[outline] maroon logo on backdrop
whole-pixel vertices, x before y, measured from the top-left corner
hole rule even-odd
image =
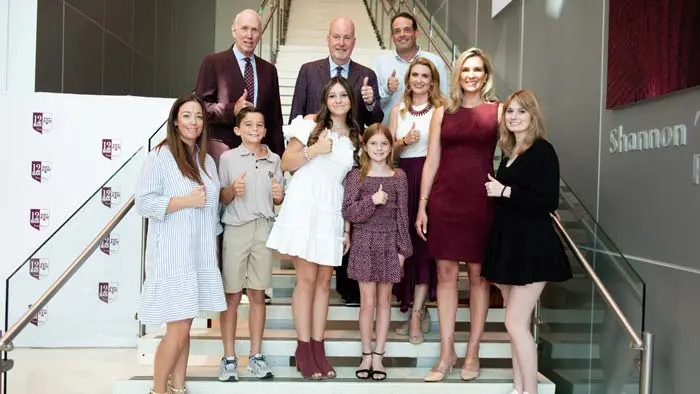
[[[38,182],[47,181],[51,176],[51,166],[49,162],[43,161],[45,162],[39,161],[31,161],[31,177]]]
[[[33,112],[33,129],[38,132],[42,134],[51,130],[52,126],[52,114],[44,112]]]
[[[30,321],[30,323],[36,326],[39,326],[45,324],[47,320],[47,316],[48,312],[46,306],[38,311],[36,315],[34,315]],[[28,309],[32,307],[32,304],[28,304]]]
[[[110,139],[102,139],[102,155],[106,158],[111,160],[111,159],[119,156],[121,152],[121,144],[118,140]]]
[[[29,264],[29,272],[30,276],[38,280],[45,277],[49,274],[49,260],[40,258],[31,258]]]
[[[115,188],[111,187],[103,187],[101,191],[102,197],[102,203],[107,207],[113,207],[119,205],[121,195],[119,190]]]
[[[119,236],[115,234],[109,234],[103,239],[100,245],[100,249],[104,254],[109,255],[115,254],[119,248]]]
[[[49,225],[49,209],[30,209],[30,216],[29,221],[31,226],[36,229],[39,230]]]
[[[114,302],[116,300],[118,292],[118,284],[115,282],[98,282],[98,296],[99,300],[108,303]]]

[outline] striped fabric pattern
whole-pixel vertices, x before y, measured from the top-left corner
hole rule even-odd
[[[140,175],[136,189],[135,205],[139,214],[149,219],[146,258],[146,277],[141,297],[139,317],[144,325],[159,325],[169,322],[194,318],[202,312],[218,312],[226,309],[223,287],[216,256],[216,236],[222,230],[218,215],[219,197],[219,184],[215,163],[211,157],[207,156],[205,167],[210,177],[200,168],[200,172],[206,192],[206,203],[204,208],[186,208],[166,214],[170,198],[189,194],[198,184],[182,175],[171,152],[166,145],[149,153]]]

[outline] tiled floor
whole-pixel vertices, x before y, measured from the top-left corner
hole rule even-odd
[[[111,394],[113,383],[119,380],[127,379],[135,375],[151,375],[151,366],[143,366],[138,364],[137,349],[16,349],[9,354],[9,358],[15,361],[15,366],[8,374],[8,394]]]

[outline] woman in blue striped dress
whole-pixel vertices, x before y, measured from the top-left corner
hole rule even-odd
[[[140,319],[146,325],[167,325],[167,332],[155,352],[153,394],[171,393],[185,393],[185,381],[189,347],[189,336],[192,320],[202,311],[220,312],[226,309],[223,287],[216,256],[216,236],[222,231],[218,216],[219,184],[215,163],[207,153],[207,134],[202,101],[194,95],[188,94],[176,100],[171,109],[167,127],[167,139],[149,153],[140,175],[136,191],[135,204],[139,213],[149,219],[146,259],[146,277],[141,296]],[[169,374],[172,378],[170,388],[167,383]]]

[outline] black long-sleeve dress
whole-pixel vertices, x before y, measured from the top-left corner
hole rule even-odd
[[[499,166],[496,177],[503,185],[511,187],[510,198],[501,197],[497,198],[493,224],[482,269],[482,276],[496,284],[523,285],[536,282],[562,282],[572,277],[570,266],[562,245],[556,233],[550,214],[558,208],[559,194],[559,163],[555,150],[549,142],[543,139],[537,139],[530,148],[521,154],[507,167],[508,158],[503,158]]]

